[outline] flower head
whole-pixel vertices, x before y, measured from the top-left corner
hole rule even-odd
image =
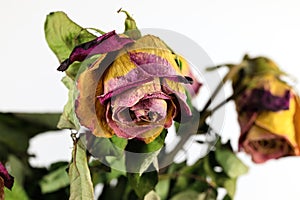
[[[295,92],[288,84],[281,80],[278,72],[280,71],[274,63],[267,59],[257,58],[261,61],[253,60],[252,65],[249,65],[242,69],[244,71],[252,71],[252,73],[243,73],[244,75],[243,80],[240,81],[239,86],[235,83],[233,89],[235,90],[242,85],[245,89],[239,94],[235,100],[239,123],[241,128],[241,133],[239,141],[239,146],[241,150],[244,150],[252,156],[252,160],[257,163],[261,163],[271,159],[275,159],[286,156],[295,155],[299,155],[299,144],[300,131],[298,122],[300,113],[299,99]],[[253,64],[261,64],[263,59],[264,63],[263,67],[255,65]],[[255,68],[258,70],[251,70],[251,68]]]
[[[114,31],[99,38],[75,48],[68,59],[59,68],[65,70],[70,63],[76,61],[81,61],[89,56],[101,53],[102,54],[97,61],[79,76],[78,83],[79,95],[76,102],[76,113],[81,125],[85,126],[91,130],[94,135],[101,137],[110,137],[115,134],[120,137],[130,139],[134,138],[142,140],[148,143],[154,140],[165,128],[169,128],[174,120],[182,122],[192,116],[192,111],[187,103],[188,97],[187,93],[196,94],[200,87],[200,83],[193,79],[187,63],[183,58],[171,52],[162,40],[152,35],[147,35],[135,40],[122,35],[116,35]],[[179,59],[181,66],[177,65]]]

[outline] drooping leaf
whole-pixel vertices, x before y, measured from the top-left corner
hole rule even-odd
[[[76,82],[79,75],[89,67],[95,60],[99,56],[95,56],[88,59],[87,59],[80,63],[76,62],[71,65],[70,66],[66,72],[67,76],[63,77],[62,81],[68,90],[69,90],[68,95],[68,100],[64,107],[64,109],[57,126],[60,129],[72,129],[79,130],[80,126],[79,122],[76,116],[75,109],[75,101],[78,95],[78,90],[76,86]]]
[[[50,193],[56,191],[69,185],[70,184],[69,177],[66,171],[67,166],[62,166],[57,169],[49,174],[48,174],[45,176],[43,178],[40,182],[42,193]]]
[[[248,167],[237,157],[235,153],[226,149],[217,149],[216,152],[216,159],[221,166],[222,166],[224,171],[228,176],[232,178],[236,178],[248,172]]]
[[[137,195],[138,197],[142,199],[147,193],[154,189],[158,181],[158,175],[156,171],[150,171],[152,172],[147,172],[140,175],[137,173],[127,173],[128,180],[130,185],[133,189]]]
[[[70,78],[71,77],[65,76],[62,80],[62,81],[69,90],[68,97],[68,101],[64,107],[64,109],[57,126],[60,129],[72,129],[79,130],[80,126],[80,125],[75,113],[75,100],[77,96],[77,91],[78,93],[75,83],[75,81]]]
[[[81,140],[78,140],[74,147],[73,152],[73,160],[71,164],[70,165],[69,171],[70,183],[70,200],[77,200],[94,199],[94,195],[93,186],[91,178],[90,171],[88,166],[88,162],[85,148],[84,147]]]
[[[68,58],[71,52],[77,45],[87,42],[96,38],[96,37],[85,29],[81,27],[75,23],[63,12],[52,12],[47,16],[44,27],[46,39],[50,48],[55,54],[59,60],[61,62]]]

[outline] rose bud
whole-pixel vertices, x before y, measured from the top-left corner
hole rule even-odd
[[[93,134],[99,137],[110,137],[115,134],[119,137],[130,139],[134,138],[142,140],[146,143],[152,142],[165,128],[169,128],[174,120],[182,122],[192,116],[192,112],[187,102],[187,91],[194,91],[195,94],[199,90],[200,84],[195,80],[187,76],[191,75],[185,60],[170,51],[163,41],[156,37],[151,35],[146,35],[134,41],[124,36],[110,38],[105,47],[110,47],[110,50],[102,49],[102,42],[98,43],[97,47],[93,46],[96,51],[102,53],[95,63],[86,70],[79,76],[78,83],[79,96],[76,101],[76,114],[81,124],[91,130]],[[84,57],[77,54],[78,58]],[[178,65],[178,61],[184,65]],[[86,47],[84,52],[88,52]]]
[[[299,122],[300,118],[300,111],[299,98],[287,84],[271,74],[265,73],[264,75],[253,77],[248,86],[235,100],[239,123],[241,128],[241,134],[239,140],[239,148],[250,154],[254,163],[262,163],[270,159],[276,159],[287,156],[295,155],[299,155],[299,148],[300,126]]]

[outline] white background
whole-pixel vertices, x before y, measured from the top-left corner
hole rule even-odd
[[[56,71],[58,63],[54,55],[47,46],[43,31],[44,20],[49,12],[62,10],[72,19],[83,27],[95,27],[107,31],[115,29],[119,32],[123,31],[124,15],[116,12],[121,7],[130,12],[137,22],[140,28],[160,28],[172,30],[185,35],[199,44],[216,64],[228,62],[238,63],[246,52],[251,56],[265,55],[275,60],[284,70],[298,78],[300,69],[299,55],[300,51],[300,3],[296,0],[249,0],[245,1],[231,0],[205,0],[199,1],[153,0],[149,1],[135,0],[115,0],[111,1],[89,0],[84,1],[60,0],[10,0],[5,1],[1,0],[0,13],[0,56],[1,60],[0,87],[0,111],[26,111],[30,112],[55,111],[61,111],[67,99],[67,92],[60,80],[64,74]],[[284,158],[277,161],[270,161],[265,164],[257,165],[252,163],[248,156],[240,152],[240,156],[250,167],[250,172],[239,179],[237,187],[236,200],[263,200],[267,199],[278,200],[284,199],[293,200],[299,199],[300,195],[299,183],[300,177],[300,158]],[[58,159],[70,160],[71,140],[67,132],[60,132],[37,137],[31,143],[30,152],[37,154],[37,159],[32,161],[37,165],[44,165]],[[233,106],[229,104],[226,108],[226,120],[222,135],[236,142],[239,132]]]

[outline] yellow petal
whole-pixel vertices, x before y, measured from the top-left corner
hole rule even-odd
[[[297,155],[300,155],[299,149],[300,147],[300,101],[299,96],[296,96],[295,94],[294,99],[295,97],[296,108],[294,118],[294,123],[296,135],[296,139],[298,146],[298,150]]]
[[[166,59],[173,67],[178,74],[181,74],[180,70],[175,61],[174,55],[168,48],[162,40],[161,40],[157,37],[150,35],[146,35],[141,38],[135,42],[132,46],[125,48],[121,51],[120,52],[115,60],[106,71],[104,77],[104,84],[106,85],[108,81],[114,78],[115,78],[126,75],[127,73],[136,67],[134,63],[132,62],[131,61],[128,52],[141,52],[146,53],[153,54],[162,58]]]
[[[160,135],[164,128],[165,127],[157,127],[151,130],[146,132],[139,136],[139,138],[145,138],[143,139],[146,144],[147,144],[153,141]]]
[[[287,139],[292,145],[293,146],[297,146],[295,134],[294,121],[294,116],[296,107],[296,103],[294,98],[290,98],[290,106],[289,110],[284,110],[276,112],[269,112],[267,111],[260,113],[255,122],[256,125],[260,127],[265,129],[273,134],[281,136]]]
[[[85,126],[91,130],[93,134],[99,137],[110,137],[114,134],[112,130],[108,125],[106,121],[105,112],[105,107],[101,104],[97,98],[97,96],[103,93],[103,86],[102,81],[100,78],[102,75],[101,70],[98,69],[102,67],[101,62],[106,58],[106,54],[98,59],[92,66],[81,74],[78,80],[78,84],[77,86],[80,93],[76,103],[76,113],[81,125]]]
[[[257,76],[251,79],[250,89],[253,88],[263,88],[266,90],[270,91],[271,93],[272,94],[276,96],[282,96],[285,94],[286,90],[290,90],[290,86],[288,86],[285,82],[281,81],[278,77],[271,75],[264,75],[262,76]]]

